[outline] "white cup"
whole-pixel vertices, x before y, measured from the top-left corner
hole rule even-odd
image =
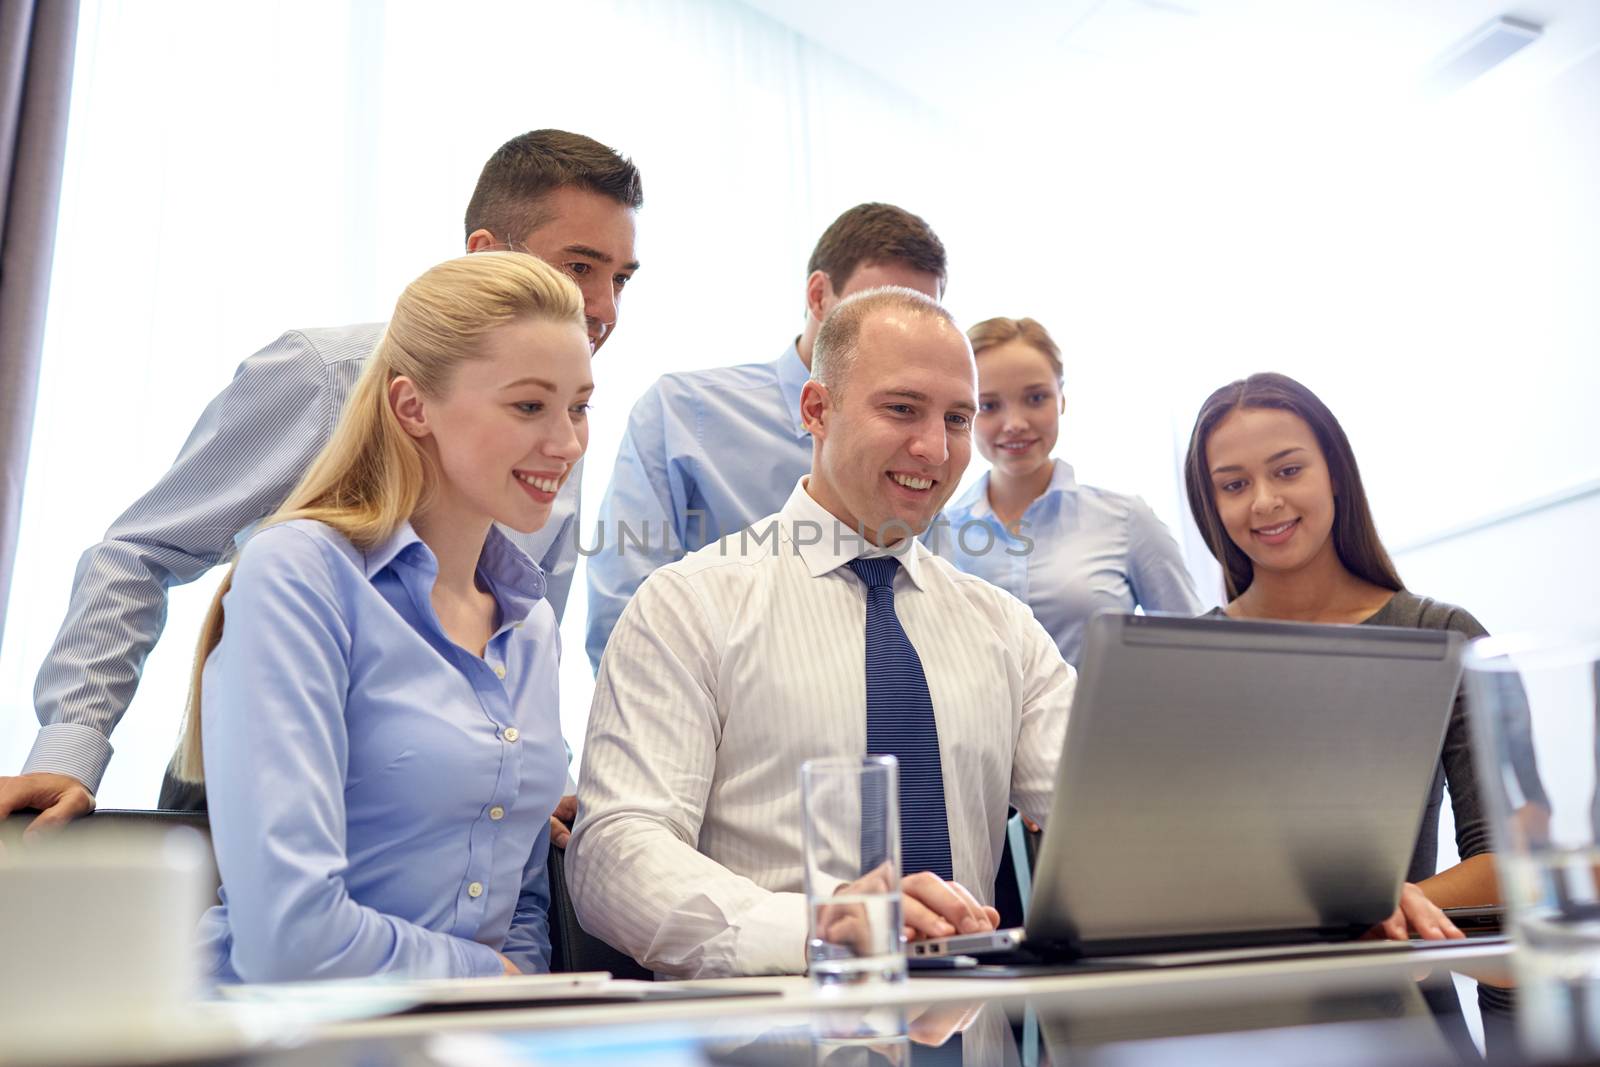
[[[200,975],[195,936],[209,875],[209,855],[203,836],[191,829],[85,825],[0,852],[0,1063],[68,1063],[110,1054],[122,1056],[171,1047],[191,1023]]]

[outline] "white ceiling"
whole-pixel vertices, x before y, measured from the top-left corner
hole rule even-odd
[[[1418,85],[1441,55],[1490,20],[1503,14],[1544,25],[1544,36],[1485,77],[1510,85],[1520,79],[1546,80],[1600,46],[1600,3],[1590,0],[1029,0],[983,4],[966,0],[744,0],[750,6],[913,95],[954,114],[1034,108],[1137,85],[1141,90],[1170,92],[1220,76],[1277,89],[1310,82],[1335,92],[1351,87]]]

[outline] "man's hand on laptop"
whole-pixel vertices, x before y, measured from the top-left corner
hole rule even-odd
[[[924,871],[901,878],[903,933],[908,941],[954,936],[959,933],[979,933],[996,929],[1000,916],[994,908],[981,905],[965,887],[954,881],[944,881],[933,873]],[[819,929],[824,940],[838,944],[852,945],[863,951],[870,940],[870,919],[862,904],[850,902],[827,906],[819,915]],[[840,885],[835,891],[836,896],[846,897],[881,894],[888,891],[891,884],[886,867],[879,867],[857,881]]]
[[[954,881],[946,881],[931,872],[923,871],[902,878],[903,916],[907,940],[918,940],[991,931],[998,927],[999,914],[996,909],[980,904],[967,888]]]
[[[1389,940],[1408,941],[1413,934],[1425,940],[1461,939],[1466,936],[1415,884],[1405,883],[1402,888],[1400,904],[1394,913],[1374,930],[1373,934]]]
[[[83,783],[67,775],[36,772],[12,777],[0,777],[0,820],[19,810],[34,809],[40,812],[25,831],[26,837],[57,828],[94,810],[95,798]]]

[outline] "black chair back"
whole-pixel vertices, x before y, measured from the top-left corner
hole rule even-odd
[[[655,975],[630,957],[583,930],[577,919],[566,885],[564,850],[552,845],[549,852],[548,868],[551,897],[549,916],[551,948],[551,971],[559,972],[609,971],[616,978],[652,980]]]

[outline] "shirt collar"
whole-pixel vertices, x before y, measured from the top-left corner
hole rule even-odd
[[[496,526],[491,526],[477,567],[499,604],[502,619],[507,622],[520,621],[530,614],[538,601],[545,598],[547,587],[545,576],[538,566]],[[417,534],[409,522],[403,522],[395,531],[364,554],[365,573],[369,581],[404,555],[406,562],[433,575],[437,575],[437,562],[432,552]]]
[[[975,518],[983,518],[992,513],[987,493],[990,475],[986,472],[971,486],[949,506],[948,510],[951,515],[966,515]]]
[[[919,537],[909,537],[888,549],[873,545],[839,520],[812,497],[806,489],[806,478],[801,478],[779,514],[780,524],[813,578],[829,573],[857,558],[894,556],[915,586],[921,590],[923,560],[930,553]],[[801,526],[806,530],[804,538],[795,536]]]
[[[491,526],[479,562],[479,568],[502,606],[503,618],[508,621],[525,619],[547,594],[547,581],[542,569],[497,526]]]
[[[432,555],[408,521],[402,523],[389,535],[364,553],[365,573],[369,581],[413,545],[420,546],[421,550],[426,553],[428,561],[432,565]]]
[[[776,371],[781,395],[797,438],[805,438],[810,436],[802,421],[800,410],[800,398],[802,390],[811,373],[799,356],[796,342],[791,342],[785,351],[773,365]]]
[[[979,519],[993,516],[993,510],[988,495],[990,472],[985,472],[978,481],[950,507],[951,514],[963,514]],[[1051,479],[1041,497],[1062,493],[1075,492],[1078,488],[1073,467],[1063,460],[1054,459]]]
[[[1051,481],[1046,490],[1046,494],[1070,492],[1075,492],[1078,487],[1073,469],[1069,463],[1057,458],[1054,462],[1054,470]]]

